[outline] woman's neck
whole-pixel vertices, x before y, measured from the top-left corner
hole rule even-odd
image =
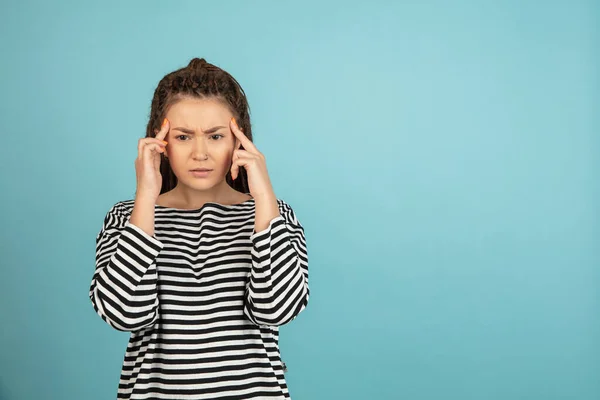
[[[242,202],[252,197],[239,192],[232,188],[223,180],[223,184],[209,190],[201,191],[190,188],[178,183],[174,189],[159,196],[160,205],[168,204],[169,207],[183,208],[188,209],[194,209],[202,207],[207,202],[222,204],[234,204]]]

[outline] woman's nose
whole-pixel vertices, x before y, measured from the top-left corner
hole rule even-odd
[[[205,138],[204,140],[203,138],[196,141],[193,151],[193,157],[195,158],[202,159],[206,159],[208,156],[208,148]]]

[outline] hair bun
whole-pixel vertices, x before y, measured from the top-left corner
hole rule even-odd
[[[189,62],[188,67],[195,69],[203,66],[207,64],[207,61],[203,58],[194,58]]]

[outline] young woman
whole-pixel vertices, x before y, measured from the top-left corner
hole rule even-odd
[[[196,57],[185,67],[166,75],[155,90],[145,138],[139,140],[135,164],[137,181],[135,199],[117,202],[108,212],[96,240],[96,267],[89,293],[94,309],[114,329],[131,332],[123,363],[117,397],[121,399],[290,399],[278,344],[278,327],[291,321],[306,307],[309,299],[307,247],[303,228],[289,204],[277,198],[270,183],[264,155],[253,145],[248,103],[244,91],[230,74]]]

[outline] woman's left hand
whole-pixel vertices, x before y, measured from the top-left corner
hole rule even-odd
[[[256,147],[244,134],[237,124],[233,117],[230,122],[231,130],[237,139],[232,161],[231,174],[233,181],[238,177],[240,166],[245,168],[247,173],[250,195],[255,198],[275,198],[275,196],[268,173],[266,163],[265,157]],[[240,144],[244,146],[244,150],[240,149]]]

